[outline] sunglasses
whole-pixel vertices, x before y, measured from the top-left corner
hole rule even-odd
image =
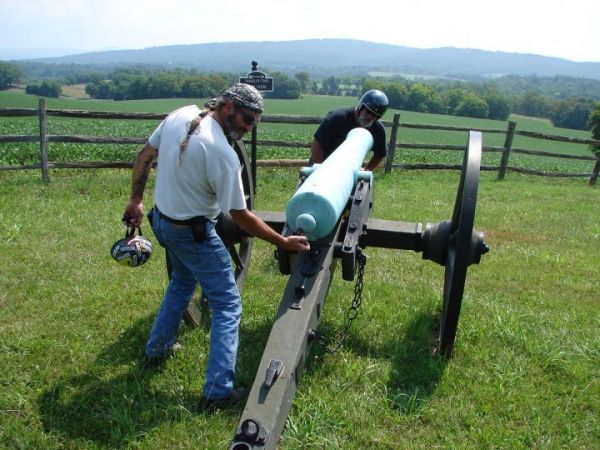
[[[365,105],[363,103],[363,108],[362,110],[366,112],[366,114],[376,119],[378,119],[382,117]]]
[[[260,121],[260,119],[256,119],[256,117],[248,112],[243,110],[238,109],[237,112],[241,114],[242,117],[244,122],[249,126],[253,126],[254,125]]]

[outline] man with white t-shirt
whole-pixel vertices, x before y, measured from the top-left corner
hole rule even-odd
[[[250,85],[238,83],[207,103],[203,111],[194,105],[180,108],[167,116],[153,133],[138,155],[133,168],[131,196],[124,213],[124,221],[130,226],[140,226],[144,216],[143,195],[152,164],[158,158],[154,193],[155,205],[148,215],[154,233],[159,243],[167,250],[172,267],[171,278],[145,348],[147,361],[161,361],[178,348],[177,335],[180,322],[196,287],[199,282],[211,308],[211,334],[204,395],[201,406],[206,407],[237,399],[243,395],[242,390],[234,387],[234,380],[242,305],[240,296],[234,277],[229,253],[214,229],[216,218],[222,211],[230,213],[233,220],[248,233],[290,251],[308,251],[309,245],[305,238],[300,236],[282,237],[247,208],[242,183],[240,162],[230,143],[243,137],[260,118],[263,110],[263,101],[259,92]]]

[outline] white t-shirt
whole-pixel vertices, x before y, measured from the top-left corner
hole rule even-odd
[[[221,211],[227,212],[232,209],[241,210],[246,208],[245,198],[241,176],[241,165],[235,152],[228,142],[219,123],[209,115],[205,116],[198,127],[190,137],[184,151],[180,153],[180,143],[187,137],[191,121],[199,115],[200,109],[194,105],[183,107],[173,112],[158,126],[149,139],[148,143],[158,150],[157,170],[154,197],[156,205],[162,213],[174,219],[184,220],[197,216],[204,216],[214,220]]]

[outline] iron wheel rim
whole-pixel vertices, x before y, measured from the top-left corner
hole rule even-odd
[[[463,161],[463,166],[452,217],[450,235],[444,275],[443,302],[440,321],[436,352],[448,358],[452,355],[460,313],[471,249],[479,179],[482,149],[482,134],[471,130]]]

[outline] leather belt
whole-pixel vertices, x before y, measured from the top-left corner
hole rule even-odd
[[[203,216],[199,216],[188,219],[182,220],[174,219],[170,217],[165,215],[155,206],[154,207],[155,209],[158,213],[160,218],[164,220],[173,224],[179,225],[190,226],[192,225],[194,221],[201,220],[205,220],[207,219]]]

